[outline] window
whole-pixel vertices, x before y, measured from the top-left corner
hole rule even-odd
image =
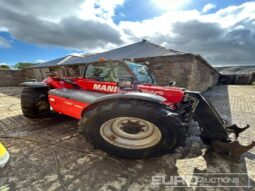
[[[118,63],[114,63],[112,64],[114,75],[115,75],[117,79],[128,78],[126,77],[131,77],[131,76],[127,70],[123,65],[123,64]]]
[[[143,83],[147,83],[152,84],[150,83],[155,83],[155,82],[153,78],[149,73],[147,67],[144,65],[128,61],[126,61],[127,64],[130,69],[132,70],[136,77],[138,81],[138,82]]]
[[[101,63],[97,63],[89,64],[86,70],[85,77],[95,79],[99,81],[111,81],[116,82],[120,79],[124,77],[131,77],[126,68],[121,63],[117,62],[103,62]]]

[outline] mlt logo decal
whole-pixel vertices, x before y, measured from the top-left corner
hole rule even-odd
[[[117,92],[118,91],[118,87],[116,86],[108,85],[94,84],[93,87],[94,90],[97,90],[109,92]]]

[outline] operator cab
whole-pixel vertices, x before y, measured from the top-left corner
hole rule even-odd
[[[98,81],[109,82],[118,82],[122,80],[129,80],[134,81],[138,84],[156,84],[155,78],[152,75],[144,64],[137,63],[130,61],[124,60],[126,61],[107,61],[92,63],[88,64],[85,70],[84,77],[88,79],[94,79]]]

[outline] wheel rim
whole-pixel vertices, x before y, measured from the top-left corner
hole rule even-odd
[[[142,119],[131,117],[119,117],[107,121],[103,124],[101,125],[100,129],[100,133],[103,138],[108,142],[119,147],[127,148],[132,149],[140,149],[150,147],[155,145],[160,141],[161,137],[161,133],[158,127],[153,124],[150,122]]]

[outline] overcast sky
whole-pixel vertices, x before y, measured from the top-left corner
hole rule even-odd
[[[5,63],[11,65],[21,61],[26,62],[40,62],[60,57],[71,53],[78,52],[93,53],[103,51],[147,39],[154,43],[170,48],[201,55],[205,58],[213,65],[255,65],[255,1],[229,0],[217,0],[213,1],[205,0],[93,0],[22,0],[0,0],[0,63]]]

